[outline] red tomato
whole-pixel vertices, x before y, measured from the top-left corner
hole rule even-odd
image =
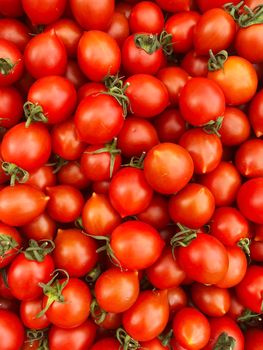
[[[45,165],[41,167],[36,169],[37,170],[30,171],[29,178],[26,184],[37,188],[41,190],[41,191],[45,191],[46,187],[55,186],[56,184],[56,175],[54,174],[54,170],[52,166],[46,165]]]
[[[28,43],[25,49],[24,54],[25,65],[28,72],[36,79],[52,75],[64,75],[66,70],[67,60],[67,53],[65,47],[63,43],[56,34],[54,30],[52,31],[46,32],[39,34],[31,39]],[[50,54],[47,56],[47,52]]]
[[[13,19],[9,18],[2,18],[0,21],[0,38],[3,39],[13,42],[21,52],[23,52],[27,43],[30,40],[29,29],[26,25],[18,20]]]
[[[162,143],[155,146],[148,152],[144,161],[144,171],[146,179],[155,191],[165,194],[171,194],[180,190],[189,182],[193,174],[193,167],[194,169],[192,158],[186,150],[180,146],[172,143]]]
[[[0,76],[0,86],[7,86],[12,84],[18,81],[21,77],[23,73],[24,67],[24,63],[22,54],[14,43],[10,41],[4,39],[0,39],[0,50],[1,62],[0,69],[1,67]]]
[[[1,0],[0,2],[0,6],[1,12],[0,10],[1,15],[8,17],[21,17],[23,14],[23,10],[21,0]]]
[[[141,347],[146,350],[165,350],[169,349],[168,345],[166,346],[162,345],[161,339],[160,341],[159,338],[153,338],[155,339],[145,342],[141,342]]]
[[[108,349],[115,350],[120,350],[120,343],[114,338],[110,338],[104,338],[96,342],[90,349],[91,350],[110,350]]]
[[[156,0],[156,1],[161,8],[166,11],[171,12],[176,12],[189,11],[191,6],[191,1],[189,0],[168,0],[170,1],[164,0]]]
[[[90,180],[86,178],[86,177],[81,168],[79,163],[76,161],[71,161],[66,164],[58,171],[57,175],[58,183],[60,184],[69,185],[74,187],[80,190],[86,189],[90,184]]]
[[[21,227],[22,232],[23,232],[28,239],[41,240],[51,240],[54,238],[56,230],[56,224],[54,220],[45,212],[43,212],[43,213],[34,219],[32,220],[27,224]]]
[[[174,315],[175,313],[176,312],[180,310],[181,308],[186,307],[188,299],[188,297],[186,294],[186,293],[183,288],[179,287],[168,288],[168,300],[170,312],[170,317]]]
[[[18,231],[13,227],[0,223],[0,248],[1,246],[0,253],[0,267],[1,269],[8,265],[15,257],[21,247],[22,241],[22,239]]]
[[[180,113],[175,109],[167,109],[163,112],[155,119],[154,124],[157,131],[158,136],[161,142],[177,142],[186,130],[186,124]]]
[[[115,7],[115,11],[112,17],[112,20],[107,32],[111,37],[115,39],[120,48],[121,48],[125,40],[129,35],[130,30],[129,25],[128,19],[126,18],[124,14],[117,12],[116,8]]]
[[[77,89],[81,87],[82,85],[86,83],[86,78],[82,71],[81,70],[78,64],[75,60],[69,60],[67,64],[65,75],[65,78],[69,80],[74,86]]]
[[[259,241],[260,242],[252,240],[249,247],[251,259],[258,262],[262,262],[263,260],[263,242]]]
[[[197,3],[202,12],[204,12],[212,8],[222,7],[224,4],[228,3],[228,0],[197,0]],[[231,2],[235,5],[239,3],[239,0],[234,0]]]
[[[19,318],[12,312],[4,310],[0,310],[0,336],[2,340],[1,349],[2,350],[16,350],[21,348],[24,340],[24,328]]]
[[[30,300],[23,300],[20,305],[20,316],[23,323],[27,328],[32,329],[40,330],[45,328],[49,326],[50,323],[45,314],[41,317],[37,317],[38,313],[40,313],[42,309],[42,298],[38,299]]]
[[[89,82],[80,87],[78,91],[78,99],[79,103],[86,97],[91,95],[96,94],[107,91],[107,90],[104,84],[103,83],[99,83]]]
[[[260,350],[261,347],[263,343],[263,331],[260,329],[249,329],[245,334],[245,349],[250,350]]]
[[[46,0],[40,3],[37,3],[33,0],[22,0],[23,9],[33,24],[38,25],[45,25],[53,22],[59,19],[62,15],[65,9],[66,5],[66,0]]]
[[[257,137],[263,136],[263,90],[260,90],[254,97],[251,102],[249,109],[249,119],[253,129]]]
[[[38,216],[44,212],[46,206],[49,199],[43,192],[30,186],[20,184],[22,185],[11,186],[7,186],[0,191],[0,220],[4,223],[11,226],[21,226],[25,225],[29,223]]]
[[[168,322],[169,313],[169,309],[167,295],[167,290],[158,291],[157,290],[153,291],[145,291],[141,292],[137,300],[133,306],[123,314],[123,326],[130,336],[136,340],[141,341],[148,341],[153,339],[159,335],[165,328]]]
[[[183,58],[181,62],[181,66],[190,76],[195,77],[206,77],[208,72],[207,61],[208,63],[208,57],[204,56],[197,55],[195,51],[193,50],[187,53]]]
[[[235,160],[235,164],[237,168],[241,175],[250,178],[259,177],[263,176],[263,164],[262,160],[263,154],[263,141],[259,139],[253,139],[245,142],[239,147],[236,153]]]
[[[93,30],[88,32],[84,32],[79,42],[77,55],[78,57],[78,62],[81,69],[88,78],[93,81],[98,82],[102,80],[109,75],[115,75],[118,71],[120,67],[121,59],[121,53],[117,43],[110,35],[101,31]]]

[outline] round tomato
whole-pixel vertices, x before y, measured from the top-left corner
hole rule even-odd
[[[78,63],[74,60],[69,60],[67,64],[65,75],[65,78],[69,80],[72,83],[76,89],[78,89],[86,82],[86,78],[85,76],[79,67]]]
[[[45,314],[41,317],[37,317],[38,313],[41,312],[42,308],[42,298],[38,299],[28,300],[23,300],[20,305],[20,316],[23,323],[27,328],[32,329],[40,330],[45,328],[49,326],[50,323]]]
[[[181,62],[181,66],[190,76],[195,77],[206,77],[208,72],[207,62],[208,60],[207,56],[197,55],[195,51],[193,50],[187,53],[183,58]]]
[[[66,5],[66,0],[47,0],[40,2],[42,3],[37,3],[33,0],[22,0],[23,9],[33,24],[38,25],[45,25],[53,22],[59,19],[62,15],[65,9]]]
[[[155,128],[156,128],[159,139],[162,142],[177,142],[184,133],[186,130],[186,123],[177,109],[169,108],[171,109],[167,109],[158,116],[154,121]]]
[[[80,166],[80,164],[76,161],[71,161],[66,164],[62,166],[62,168],[58,171],[57,175],[58,183],[60,184],[69,185],[74,187],[80,190],[86,189],[90,184],[90,180],[86,177]]]
[[[0,310],[0,336],[2,340],[1,345],[1,350],[16,350],[21,348],[23,344],[24,338],[24,328],[19,318],[12,312],[4,310]]]

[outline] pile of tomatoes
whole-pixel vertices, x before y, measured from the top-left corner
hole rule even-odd
[[[263,0],[228,1],[222,0],[156,0],[149,1],[127,0],[0,0],[0,350],[263,350],[263,117]]]

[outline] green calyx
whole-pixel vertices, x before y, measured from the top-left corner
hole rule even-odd
[[[14,63],[8,58],[0,58],[0,73],[3,75],[8,75],[10,74],[17,63],[18,62]]]
[[[146,152],[143,152],[140,157],[135,156],[131,158],[130,162],[126,164],[124,164],[121,166],[127,167],[131,167],[139,169],[143,169],[143,165],[144,159],[146,155]]]
[[[236,5],[235,5],[232,3],[227,3],[223,6],[226,12],[228,12],[236,22],[238,22],[240,15],[240,10],[244,3],[244,1],[241,1],[241,2]]]
[[[222,332],[224,333],[221,333],[213,349],[214,350],[234,350],[235,348],[236,341],[233,337],[229,336],[226,332]]]
[[[47,333],[47,329],[39,330],[30,329],[26,331],[27,339],[25,342],[25,343],[29,343],[33,348],[33,346],[36,341],[39,342],[37,350],[49,350],[48,341],[46,331]]]
[[[244,11],[239,17],[238,22],[239,26],[243,28],[258,24],[262,24],[263,22],[263,4],[262,4],[252,9],[245,5],[243,9]]]
[[[26,258],[33,261],[42,262],[44,261],[45,256],[49,254],[54,250],[55,246],[54,242],[51,240],[44,240],[38,241],[31,239],[30,241],[29,239],[29,244],[28,248],[24,251],[23,252]],[[39,243],[44,242],[41,244]]]
[[[174,254],[174,249],[177,247],[187,247],[193,240],[197,238],[197,230],[193,229],[191,229],[179,223],[177,223],[177,225],[179,229],[179,231],[171,238],[170,243],[172,247],[173,252]]]
[[[31,126],[30,125],[33,121],[38,122],[48,123],[48,119],[45,115],[43,111],[43,109],[40,105],[32,103],[32,102],[29,101],[25,103],[23,107],[24,111],[25,117],[27,120],[25,126],[27,127]]]
[[[10,185],[13,186],[14,186],[16,182],[20,183],[24,183],[28,181],[29,177],[29,175],[28,171],[27,171],[22,168],[17,166],[16,164],[7,162],[3,162],[2,164],[2,168],[6,175],[10,176]]]
[[[107,313],[107,312],[100,307],[96,299],[93,299],[93,300],[90,307],[90,312],[96,324],[101,324],[105,320]]]
[[[224,69],[224,64],[227,60],[228,59],[228,55],[227,51],[223,50],[219,52],[215,55],[214,54],[212,50],[209,50],[209,53],[210,57],[208,61],[208,70],[211,71],[216,71],[222,69]]]
[[[167,348],[171,349],[171,347],[170,343],[173,336],[173,330],[171,329],[167,334],[161,335],[158,337],[161,341],[161,342],[164,347],[169,347]]]
[[[0,234],[0,256],[1,258],[5,258],[10,250],[15,249],[18,247],[18,244],[16,240],[12,237],[8,235],[2,234]]]
[[[134,38],[134,42],[137,48],[139,48],[143,49],[146,53],[151,55],[152,54],[161,48],[166,55],[168,56],[172,55],[173,51],[172,42],[172,35],[167,33],[168,32],[164,31],[159,35],[155,34],[135,34]]]
[[[217,120],[212,120],[206,124],[204,126],[203,124],[203,129],[206,133],[210,134],[214,134],[218,136],[219,137],[221,137],[219,130],[221,129],[224,117],[222,116],[221,116],[216,119]]]
[[[262,314],[252,312],[251,310],[247,309],[245,309],[242,313],[240,317],[237,318],[237,321],[243,323],[249,324],[254,321],[257,321],[262,322]]]
[[[123,328],[119,328],[116,332],[116,337],[120,343],[123,349],[124,350],[136,350],[141,348],[140,343],[127,334],[125,330]]]
[[[248,258],[249,260],[250,258],[250,248],[251,240],[248,238],[244,238],[240,240],[237,244],[244,252]]]
[[[55,174],[59,172],[61,168],[67,164],[68,164],[68,161],[59,156],[60,155],[55,154],[53,158],[51,163],[46,164],[46,166],[52,166],[54,168],[52,172],[54,173],[52,174]]]

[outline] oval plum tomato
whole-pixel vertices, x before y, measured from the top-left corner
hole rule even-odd
[[[130,104],[130,109],[136,117],[150,118],[155,116],[159,114],[165,110],[169,103],[169,96],[168,91],[163,82],[155,77],[147,74],[135,74],[127,79],[125,84],[129,85],[128,86],[125,93],[129,100]]]
[[[257,313],[262,313],[262,304],[263,282],[263,267],[255,265],[248,268],[244,278],[242,280],[235,288],[236,293],[237,297],[242,304],[247,308]]]
[[[52,149],[54,153],[58,155],[62,158],[66,160],[78,160],[84,151],[86,147],[86,145],[78,139],[75,125],[73,120],[71,119],[55,125],[51,131]]]
[[[21,348],[23,344],[24,336],[24,328],[21,321],[20,320],[15,313],[5,310],[0,310],[0,336],[3,341],[1,345],[2,350],[16,350]]]
[[[74,111],[77,98],[76,91],[72,83],[63,77],[51,75],[40,79],[33,83],[29,89],[27,98],[28,102],[25,106],[25,111],[28,118],[34,119],[34,115],[37,120],[43,120],[49,124],[55,124],[63,121],[69,118]]]
[[[46,190],[47,193],[50,198],[47,207],[47,211],[51,218],[59,222],[64,223],[74,222],[80,215],[84,204],[84,199],[82,193],[77,189],[71,186],[67,185],[59,185],[52,187],[47,187]]]
[[[58,171],[57,175],[58,183],[60,184],[69,185],[74,187],[80,190],[87,189],[87,188],[90,184],[90,180],[86,178],[86,177],[81,168],[79,163],[76,161],[71,161],[66,164]]]
[[[158,232],[154,228],[147,224],[139,221],[126,221],[115,228],[111,236],[111,240],[110,244],[114,254],[123,269],[141,270],[151,266],[158,259],[161,254],[165,244]],[[141,253],[142,246],[144,253],[142,257]]]
[[[92,144],[103,144],[110,141],[119,134],[124,122],[123,108],[114,97],[104,94],[98,94],[96,95],[92,95],[87,97],[82,100],[77,109],[74,120],[78,135],[80,140]]]
[[[154,147],[148,152],[144,161],[144,171],[146,179],[155,191],[165,194],[171,194],[180,190],[189,182],[193,174],[194,167],[192,159],[189,153],[185,149],[178,145],[171,143],[161,143]]]
[[[123,314],[123,324],[124,328],[130,336],[136,340],[141,341],[148,341],[153,339],[159,335],[165,328],[168,322],[169,314],[169,309],[167,295],[167,290],[157,291],[147,291],[141,292],[137,300],[133,306]]]
[[[53,240],[56,230],[56,224],[54,220],[45,212],[43,212],[43,213],[34,219],[32,220],[27,224],[21,227],[21,229],[23,233],[28,239],[41,240]]]
[[[214,8],[209,10],[203,14],[195,27],[194,32],[194,44],[195,50],[198,55],[207,55],[211,49],[215,53],[228,48],[231,44],[235,37],[236,31],[236,24],[234,20],[231,15],[227,13],[224,9],[218,8]],[[222,25],[224,28],[224,33],[222,36]]]
[[[86,235],[78,229],[64,229],[66,230],[59,229],[55,241],[55,248],[53,252],[53,257],[55,264],[58,269],[62,269],[66,270],[71,277],[79,277],[83,276],[93,269],[96,264],[98,260],[98,254],[96,253],[97,245],[95,241],[91,238]]]
[[[41,190],[41,191],[45,191],[46,187],[48,187],[56,185],[56,175],[54,172],[54,168],[48,165],[45,165],[33,171],[30,171],[29,178],[27,181],[27,185],[29,185],[37,188]]]
[[[108,349],[115,350],[120,350],[120,344],[118,340],[117,339],[108,337],[109,338],[104,338],[100,340],[99,340],[89,349],[92,350],[110,350]]]
[[[241,185],[241,177],[235,166],[231,163],[227,162],[221,162],[216,169],[209,173],[202,175],[199,180],[201,184],[205,185],[212,193],[214,195],[216,206],[228,206],[232,204],[236,199],[237,193]]]
[[[168,300],[170,312],[170,317],[174,315],[179,310],[187,305],[188,297],[186,293],[183,288],[179,287],[173,287],[168,289]]]
[[[2,18],[0,21],[0,38],[3,39],[13,42],[21,52],[23,52],[27,43],[30,40],[29,29],[26,25],[18,20],[9,18]]]
[[[23,300],[20,305],[20,316],[23,323],[27,328],[32,329],[43,329],[49,326],[50,323],[45,314],[41,317],[37,317],[38,313],[40,313],[42,309],[42,298],[38,299],[30,300]]]
[[[147,182],[143,170],[137,168],[129,167],[125,167],[116,173],[111,181],[109,189],[109,197],[112,205],[122,217],[134,215],[138,214],[144,211],[149,205],[152,199],[153,191],[151,187]]]
[[[65,47],[63,43],[56,34],[54,30],[52,31],[46,32],[39,34],[31,39],[27,45],[24,52],[24,56],[25,64],[26,68],[30,75],[37,79],[47,76],[54,75],[64,75],[66,70],[67,60],[67,53]],[[51,58],[52,56],[52,61],[47,55],[48,51]]]
[[[151,34],[141,33],[139,34],[130,35],[125,41],[122,47],[122,63],[124,70],[128,75],[137,74],[148,74],[155,75],[160,68],[164,59],[164,55],[162,47],[156,47],[158,38]]]
[[[110,235],[113,230],[121,223],[121,219],[119,214],[117,212],[112,206],[107,196],[103,194],[98,194],[94,192],[90,198],[88,199],[83,208],[82,214],[82,218],[83,226],[86,232],[91,235],[97,235],[105,236]]]
[[[37,3],[33,0],[22,0],[22,2],[23,8],[26,14],[34,25],[46,25],[56,21],[61,17],[65,9],[66,5],[66,0],[45,0],[44,2],[38,3]]]
[[[170,108],[172,109],[167,109],[158,116],[156,118],[154,121],[154,125],[157,131],[158,136],[161,142],[177,142],[184,133],[186,130],[186,123],[177,109]]]
[[[181,191],[174,195],[170,196],[169,207],[169,213],[172,219],[175,223],[179,222],[179,223],[188,227],[196,229],[201,227],[208,223],[212,216],[214,212],[215,208],[215,201],[213,195],[208,188],[202,185],[195,183],[190,183],[184,187]]]
[[[111,75],[115,75],[119,71],[121,60],[121,53],[117,43],[110,35],[101,31],[93,30],[88,32],[84,32],[79,42],[77,55],[80,68],[89,79],[96,82],[102,81],[106,76]]]
[[[75,18],[80,25],[86,30],[105,30],[109,27],[114,10],[114,0],[104,0],[97,2],[92,1],[94,0],[70,0],[71,9]]]
[[[223,6],[224,4],[228,3],[228,0],[198,0],[196,1],[198,5],[202,12],[208,11],[209,10],[213,8],[219,8]],[[231,2],[235,5],[239,3],[239,0],[234,0]]]
[[[253,139],[245,142],[239,147],[236,153],[235,158],[235,164],[237,168],[241,175],[250,178],[259,177],[263,176],[263,164],[262,160],[263,154],[263,141],[260,139]]]
[[[228,259],[228,255],[226,249],[220,241],[214,237],[208,234],[201,233],[197,233],[197,237],[191,241],[189,245],[185,247],[180,247],[178,253],[178,260],[180,265],[189,277],[195,281],[205,284],[215,284],[222,280],[227,272],[229,263]],[[213,261],[213,264],[210,262]]]
[[[170,1],[164,0],[156,0],[157,3],[163,10],[174,13],[175,12],[189,11],[191,7],[191,0],[168,0]]]
[[[199,55],[198,56],[194,50],[192,50],[187,53],[183,58],[181,62],[181,66],[190,76],[195,77],[206,77],[208,72],[207,61],[208,61],[208,57]]]
[[[232,56],[225,59],[227,60],[223,63],[222,62],[220,68],[215,70],[213,68],[209,69],[207,77],[212,80],[216,82],[220,87],[225,95],[226,103],[229,105],[237,106],[249,102],[256,92],[257,88],[258,80],[256,71],[252,64],[247,60],[241,57],[236,56]]]
[[[13,261],[10,266],[8,272],[8,282],[10,289],[12,293],[17,299],[22,300],[30,300],[35,299],[41,297],[43,292],[42,289],[39,285],[39,283],[46,283],[50,280],[50,275],[54,269],[54,264],[53,260],[50,255],[46,255],[42,261],[31,260],[27,259],[24,253],[20,253]],[[20,278],[23,274],[23,279]]]
[[[259,137],[263,135],[263,90],[260,90],[254,97],[251,102],[249,108],[249,119],[253,129],[256,135],[256,137]]]
[[[202,350],[211,350],[216,349],[216,346],[222,347],[227,346],[232,346],[233,349],[238,350],[244,350],[244,337],[241,330],[236,322],[226,316],[222,316],[224,317],[212,318],[209,321],[211,330],[211,334],[209,342]]]
[[[245,334],[245,349],[250,350],[259,350],[263,343],[263,330],[261,329],[249,329]]]
[[[208,316],[216,317],[220,317],[226,314],[230,308],[230,304],[231,298],[228,289],[225,289],[214,286],[208,286],[196,283],[191,286],[191,293],[192,299],[196,306],[204,313]]]
[[[210,328],[209,323],[206,317],[199,311],[195,309],[190,307],[186,307],[177,312],[175,316],[173,322],[173,330],[174,336],[177,342],[184,347],[187,347],[187,349],[192,350],[202,349],[208,342],[210,337]]]
[[[0,248],[1,246],[0,253],[0,267],[1,269],[6,266],[13,260],[14,260],[16,254],[19,250],[21,246],[22,242],[22,239],[18,231],[13,227],[0,223]]]
[[[170,17],[165,24],[165,29],[167,33],[172,35],[172,45],[174,53],[186,53],[193,48],[194,29],[197,24],[199,20],[200,16],[197,12],[191,11],[187,11],[185,12],[181,12]]]
[[[194,126],[201,126],[213,120],[216,120],[218,117],[223,116],[225,109],[225,98],[223,92],[219,86],[213,81],[206,78],[201,77],[197,77],[189,80],[186,84],[181,91],[179,102],[180,110],[184,119],[188,122]]]
[[[69,280],[61,279],[56,280],[56,285],[61,285],[65,282],[65,287],[61,288],[60,295],[56,297],[54,296],[53,302],[45,313],[49,321],[54,325],[65,329],[78,327],[84,323],[87,319],[89,315],[90,311],[91,298],[91,293],[88,286],[81,280],[76,278],[69,278]],[[43,310],[48,306],[50,296],[48,294],[43,297]],[[52,284],[51,287],[55,288]],[[57,287],[55,291],[58,289]],[[62,303],[61,298],[63,301]]]
[[[13,126],[18,123],[18,121],[22,118],[23,114],[23,100],[21,94],[15,88],[11,87],[0,87],[0,127],[7,128],[9,128]]]
[[[202,174],[207,173],[215,169],[219,164],[221,160],[223,151],[222,144],[219,137],[214,134],[209,134],[203,130],[199,128],[194,128],[196,129],[191,129],[185,132],[180,139],[179,144],[187,150],[190,154],[193,160],[194,164],[194,172],[197,174]]]
[[[37,189],[30,186],[20,184],[22,185],[7,186],[0,191],[0,220],[4,223],[11,226],[22,226],[29,223],[38,216],[44,212],[46,206],[49,199],[44,193]]]
[[[84,321],[84,323],[77,327],[72,329],[68,329],[60,328],[54,325],[50,328],[48,336],[49,344],[49,348],[52,350],[59,350],[63,347],[63,350],[80,350],[89,349],[93,343],[95,339],[96,331],[96,325],[90,320]]]
[[[28,171],[34,170],[44,165],[48,160],[50,156],[51,152],[51,140],[50,135],[47,129],[43,124],[39,123],[34,123],[27,128],[25,123],[19,123],[11,128],[4,136],[1,146],[1,151],[4,162],[12,163],[19,167]]]
[[[138,272],[128,271],[122,271],[117,268],[112,268],[103,272],[99,277],[96,282],[95,287],[95,296],[100,307],[107,312],[121,313],[129,309],[136,301],[138,297],[140,288],[139,285]]]
[[[0,10],[1,15],[5,16],[6,17],[20,17],[24,14],[21,0],[0,0],[0,6],[1,12]]]
[[[229,264],[227,273],[224,276],[221,281],[219,281],[216,285],[221,288],[230,288],[235,286],[240,282],[241,282],[244,277],[246,273],[247,267],[247,260],[246,256],[244,252],[240,247],[236,246],[234,246],[228,247],[230,246],[226,247],[226,248],[228,256]]]
[[[163,82],[167,89],[169,94],[170,105],[172,106],[176,106],[178,105],[180,93],[182,89],[190,78],[187,72],[181,68],[179,67],[170,66],[168,67],[163,68],[156,74],[157,78],[159,79]]]
[[[184,280],[186,276],[185,272],[182,269],[179,265],[176,257],[177,251],[172,252],[171,248],[166,247],[163,251],[162,254],[157,261],[146,270],[146,274],[148,279],[153,286],[158,289],[166,289],[174,287],[178,287]]]
[[[115,11],[112,17],[112,20],[110,26],[107,31],[107,32],[111,37],[115,39],[120,48],[122,47],[124,42],[129,35],[130,30],[129,25],[128,19],[126,18],[124,14],[117,12],[115,7]]]
[[[21,77],[23,73],[24,67],[24,63],[22,54],[14,43],[10,41],[4,39],[0,39],[0,54],[1,58],[0,67],[0,86],[7,86],[12,84],[18,81]]]
[[[232,107],[226,107],[223,120],[222,125],[220,129],[221,141],[223,145],[230,146],[235,146],[240,144],[249,138],[250,134],[250,129],[251,129],[249,121],[246,115],[240,109]]]

